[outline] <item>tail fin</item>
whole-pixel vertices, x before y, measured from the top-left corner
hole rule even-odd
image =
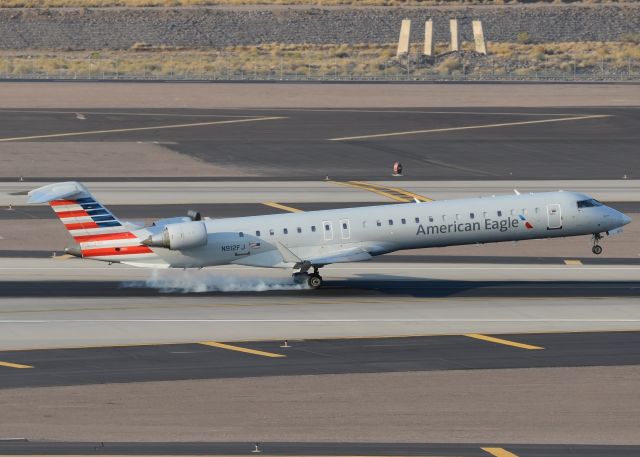
[[[52,184],[30,191],[28,203],[48,203],[79,246],[83,257],[114,262],[142,260],[151,256],[155,257],[155,253],[147,246],[141,245],[141,240],[118,220],[110,211],[97,201],[83,185],[78,182],[71,181]]]

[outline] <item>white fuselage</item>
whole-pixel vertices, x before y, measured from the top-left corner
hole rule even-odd
[[[203,246],[180,250],[153,248],[158,261],[169,267],[202,267],[229,263],[267,267],[293,267],[292,263],[283,258],[281,244],[301,259],[321,258],[332,253],[359,248],[373,256],[404,249],[409,249],[595,234],[602,233],[621,227],[631,221],[627,216],[605,205],[578,208],[578,201],[588,201],[592,198],[580,193],[559,191],[544,193],[475,198],[424,203],[411,203],[222,219],[206,219],[207,244]],[[136,235],[143,239],[161,230],[161,226],[135,231]]]

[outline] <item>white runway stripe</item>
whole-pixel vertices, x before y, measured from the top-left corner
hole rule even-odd
[[[286,119],[286,117],[263,117],[261,118],[237,119],[232,120],[179,124],[162,125],[158,126],[128,128],[118,129],[100,130],[77,132],[37,135],[21,137],[4,138],[0,138],[0,142],[5,142],[27,140],[47,138],[54,138],[80,136],[102,134],[154,130],[171,129],[206,126],[213,125],[241,123],[261,121]]]
[[[537,124],[559,122],[610,117],[612,115],[590,115],[586,116],[582,116],[562,118],[548,119],[505,123],[493,124],[489,124],[470,126],[454,127],[434,129],[418,130],[410,131],[385,133],[347,137],[333,138],[327,139],[330,141],[341,141],[367,139],[407,135],[442,132],[466,130],[504,127],[522,125]]]

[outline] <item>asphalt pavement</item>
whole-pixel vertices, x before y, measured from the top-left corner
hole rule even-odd
[[[640,165],[640,157],[636,154],[640,136],[637,127],[640,111],[633,108],[589,108],[357,109],[280,109],[210,110],[164,109],[110,110],[106,109],[80,110],[71,108],[58,110],[0,110],[0,138],[4,142],[44,141],[129,142],[153,142],[178,153],[229,169],[229,176],[238,175],[237,170],[272,178],[308,177],[314,179],[328,175],[334,178],[367,180],[388,178],[395,160],[404,165],[406,175],[419,180],[552,179],[618,179],[631,175]],[[140,178],[145,177],[144,168],[131,157],[131,165],[140,168]],[[68,177],[82,177],[70,170]],[[109,178],[117,177],[117,173],[105,173]],[[242,119],[271,119],[255,122]]]
[[[178,344],[11,351],[0,351],[0,361],[7,361],[34,368],[21,370],[0,366],[0,388],[59,386],[198,379],[208,379],[331,374],[524,368],[638,365],[640,361],[640,332],[606,332],[578,333],[519,334],[466,336],[462,335],[397,338],[307,340],[245,342],[198,344]]]
[[[507,444],[498,446],[494,443],[446,444],[406,443],[382,443],[278,442],[255,443],[251,442],[208,442],[186,443],[158,442],[18,442],[0,443],[0,454],[23,455],[105,455],[161,455],[186,456],[209,455],[244,456],[266,455],[273,456],[406,456],[439,457],[562,457],[570,456],[591,457],[636,457],[640,452],[640,446],[550,445]]]

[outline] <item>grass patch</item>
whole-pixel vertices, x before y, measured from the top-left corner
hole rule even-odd
[[[82,52],[0,51],[0,74],[15,77],[22,75],[42,75],[52,77],[72,77],[128,75],[155,77],[187,77],[211,79],[244,78],[312,77],[321,78],[363,76],[424,75],[497,74],[530,74],[544,72],[602,72],[602,68],[623,72],[630,69],[637,75],[640,62],[640,47],[631,42],[558,43],[550,44],[488,43],[490,56],[479,56],[472,53],[473,43],[462,42],[462,53],[444,55],[431,62],[419,60],[420,46],[413,45],[410,59],[395,59],[395,45],[310,45],[272,44],[257,46],[235,46],[214,50],[180,49],[163,47],[155,48],[139,42],[127,51],[86,51]],[[436,53],[446,53],[447,43],[436,43]]]

